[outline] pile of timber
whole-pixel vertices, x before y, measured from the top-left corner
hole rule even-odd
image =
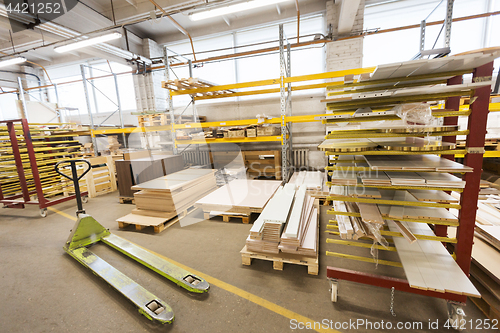
[[[194,203],[199,199],[216,189],[215,170],[209,169],[190,168],[161,177],[136,185],[132,186],[132,190],[140,190],[134,193],[135,204],[136,206],[132,213],[118,219],[119,227],[123,228],[129,225],[135,225],[137,231],[149,226],[153,226],[156,232],[161,232],[194,209]]]
[[[318,208],[317,201],[307,193],[307,187],[304,183],[297,189],[294,183],[288,183],[284,187],[280,187],[269,201],[251,229],[245,245],[241,251],[243,265],[250,265],[253,259],[272,261],[274,270],[283,270],[283,264],[286,263],[307,266],[308,274],[317,275],[319,271],[318,251],[319,247],[318,242]]]
[[[474,237],[474,243],[472,251],[472,260],[470,272],[470,279],[481,295],[481,299],[474,298],[470,298],[488,318],[500,320],[500,267],[498,264],[500,261],[500,206],[497,200],[493,200],[497,195],[485,194],[486,200],[479,200],[476,216],[476,225]],[[453,228],[450,233],[454,232]]]
[[[324,199],[329,195],[329,191],[325,181],[325,173],[318,171],[301,171],[299,172],[295,172],[290,179],[289,183],[294,183],[298,187],[304,184],[307,186],[307,194],[315,198]]]
[[[279,254],[277,253],[281,252],[316,257],[318,252],[317,250],[318,228],[318,212],[316,207],[314,207],[314,199],[306,193],[307,186],[302,184],[296,192],[295,184],[289,183],[283,187],[279,187],[274,196],[268,203],[259,217],[255,222],[246,241],[246,248],[251,251]]]
[[[243,223],[249,223],[248,217],[253,213],[261,213],[268,202],[280,185],[281,181],[269,180],[261,180],[235,179],[218,189],[197,201],[194,205],[203,209],[205,215],[205,219],[209,219],[211,215],[218,216],[222,216],[224,221],[229,221],[228,217],[233,217],[238,216],[242,218]]]
[[[119,143],[116,135],[108,135],[107,137],[107,141],[108,143],[107,148],[110,152],[113,156],[114,155],[118,154],[118,151],[121,146],[121,144]]]

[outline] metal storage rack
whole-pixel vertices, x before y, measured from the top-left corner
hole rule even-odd
[[[456,149],[437,151],[381,151],[374,150],[355,152],[326,152],[327,155],[380,155],[439,154],[452,161],[456,155],[465,155],[464,166],[473,168],[473,172],[468,172],[462,177],[466,182],[464,189],[450,188],[437,188],[423,187],[418,189],[450,191],[461,192],[459,205],[453,204],[398,202],[397,205],[416,205],[428,207],[460,208],[458,219],[460,223],[412,219],[407,221],[433,224],[435,236],[416,235],[417,238],[432,240],[446,244],[453,249],[456,262],[465,274],[469,276],[477,204],[482,167],[490,91],[490,85],[471,90],[471,98],[477,98],[468,110],[460,107],[460,97],[465,92],[457,92],[441,96],[429,94],[407,98],[393,98],[391,102],[400,103],[416,100],[420,101],[442,99],[446,99],[445,109],[434,111],[433,116],[444,117],[444,125],[457,125],[458,116],[468,116],[468,129],[464,131],[436,134],[442,136],[444,142],[454,143],[457,135],[467,135],[466,149]],[[338,281],[343,280],[418,294],[445,299],[448,303],[449,318],[461,318],[464,314],[462,307],[465,303],[467,295],[411,288],[407,280],[328,266],[326,271],[331,284],[332,300],[336,302]],[[473,74],[473,83],[492,79],[493,61],[465,72]],[[454,73],[449,72],[423,77],[421,83],[425,84],[427,79],[441,77],[448,78],[446,81],[448,86],[462,83],[462,73]],[[328,103],[327,107],[332,110],[347,109],[355,109],[359,105],[369,105],[361,99],[347,102]],[[368,262],[376,262],[373,258],[326,251],[328,255]],[[382,200],[329,196],[328,200],[380,203],[386,203]],[[354,241],[344,241],[334,239],[326,242],[367,248],[362,243]],[[353,130],[349,138],[366,138],[372,136],[361,130]],[[410,186],[372,186],[381,189],[391,189],[398,190],[419,188]],[[388,103],[385,97],[371,99],[371,103],[382,107]],[[451,238],[447,236],[448,226],[457,226],[456,238]],[[359,216],[359,213],[339,212],[332,209],[327,213],[336,215]],[[392,77],[384,83],[395,84],[404,81],[405,77]],[[334,221],[330,221],[327,232],[338,235]],[[379,260],[379,264],[401,267],[399,262]],[[349,119],[326,119],[323,123],[349,121]],[[403,236],[399,233],[386,231],[382,233],[391,237]],[[327,170],[343,170],[340,163],[334,166],[328,166]],[[327,138],[341,138],[342,135],[330,134]],[[387,250],[396,251],[396,247],[391,247]],[[354,90],[343,94],[356,93]],[[388,120],[393,120],[392,116],[388,116]],[[365,168],[357,168],[358,172]],[[377,248],[384,250],[383,246]],[[357,85],[365,85],[361,82]]]
[[[197,140],[174,140],[174,153],[177,153],[178,145],[227,143],[260,142],[280,142],[282,149],[282,165],[283,179],[286,181],[290,175],[290,160],[292,145],[292,138],[290,127],[293,122],[315,122],[318,115],[292,116],[292,91],[330,87],[332,82],[293,86],[294,83],[306,81],[339,78],[349,75],[368,74],[374,71],[375,67],[364,68],[298,76],[291,76],[291,47],[284,35],[283,25],[279,25],[280,78],[224,85],[215,85],[211,87],[177,90],[169,90],[169,112],[171,121],[173,138],[175,138],[175,130],[186,129],[229,126],[243,126],[257,124],[257,119],[237,120],[232,120],[217,122],[193,123],[179,124],[175,123],[175,116],[173,112],[173,97],[180,95],[190,95],[193,104],[197,100],[242,96],[275,93],[280,92],[280,117],[266,120],[261,124],[280,124],[282,135],[276,136],[248,138],[248,137],[236,139],[228,138]],[[170,80],[169,57],[165,53],[164,62],[166,66],[166,79]],[[270,88],[258,90],[240,90],[247,88],[266,87],[280,84],[278,88]],[[193,107],[194,116],[197,113]],[[169,88],[163,83],[164,88]],[[337,84],[343,84],[340,80]]]
[[[48,129],[28,124],[27,119],[16,119],[18,120],[0,121],[7,126],[0,127],[0,168],[1,172],[0,179],[0,203],[9,208],[25,208],[25,205],[39,205],[41,217],[47,216],[47,207],[66,201],[75,199],[75,195],[49,200],[48,198],[64,193],[64,187],[54,169],[54,165],[58,162],[66,159],[71,156],[70,149],[80,147],[77,140],[67,140],[61,141],[61,138],[73,137],[79,134],[63,129]],[[82,192],[81,196],[86,196],[88,192]]]

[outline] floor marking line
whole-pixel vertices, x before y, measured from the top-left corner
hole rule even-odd
[[[56,213],[65,217],[74,221],[77,221],[77,218],[68,214],[58,210],[58,209],[51,207],[47,207],[47,209],[52,211]]]
[[[209,283],[258,305],[291,320],[294,319],[298,322],[303,323],[305,327],[310,327],[315,331],[321,333],[340,333],[339,331],[331,329],[326,329],[322,327],[318,328],[314,328],[315,322],[317,327],[318,322],[301,315],[251,293],[230,284],[208,275],[198,271],[176,261],[141,246],[132,242],[130,242],[141,248],[164,259],[169,262],[205,279]],[[71,220],[76,221],[77,218],[51,207],[47,208]]]

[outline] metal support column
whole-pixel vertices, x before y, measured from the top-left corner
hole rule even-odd
[[[61,112],[62,108],[60,106],[59,96],[58,91],[57,84],[55,83],[52,85],[54,86],[54,90],[56,101],[57,108],[55,109],[59,110],[59,122],[63,123],[67,120],[66,119],[65,115]]]
[[[477,98],[470,106],[471,114],[468,119],[468,128],[471,133],[467,136],[466,145],[467,153],[464,161],[464,165],[473,168],[473,172],[466,173],[463,178],[466,182],[460,201],[461,209],[459,215],[460,225],[457,230],[456,261],[466,275],[469,275],[474,234],[475,223],[483,160],[485,138],[489,109],[489,105],[491,86],[487,86],[476,89],[472,98]],[[473,74],[473,82],[478,82],[486,78],[491,79],[493,68],[493,61],[480,67],[476,68]]]
[[[89,116],[91,132],[91,135],[93,146],[95,156],[98,156],[97,142],[95,136],[93,132],[95,129],[95,127],[92,112],[90,98],[87,85],[87,81],[85,71],[85,67],[84,65],[80,65],[81,69],[82,81],[83,84],[86,101],[88,114]]]
[[[454,110],[458,111],[460,106],[460,96],[448,97],[445,103],[445,110]],[[447,237],[447,226],[443,225],[434,225],[434,232],[436,236],[443,237]],[[453,117],[444,117],[443,121],[443,126],[454,126],[458,125],[458,115]],[[456,76],[448,79],[447,84],[450,85],[462,84],[463,79],[462,76]],[[441,141],[451,143],[456,143],[456,136],[447,136],[443,137]],[[442,155],[442,157],[450,160],[455,161],[455,155]]]
[[[420,26],[420,46],[419,48],[420,52],[420,56],[422,53],[425,49],[425,37],[426,21],[424,20],[422,20]]]
[[[22,81],[21,77],[17,77],[19,93],[18,97],[22,104],[23,117],[29,121],[28,111],[26,105],[25,97],[24,93],[24,89],[22,85]]]
[[[453,10],[454,0],[447,0],[447,6],[445,19],[444,26],[445,31],[444,42],[444,46],[445,48],[450,47],[451,33],[451,29],[453,17]]]
[[[288,141],[288,154],[287,158],[290,162],[293,156],[292,151],[293,144],[292,137],[292,123],[288,121],[287,125]],[[287,107],[288,109],[287,116],[292,117],[292,87],[291,82],[287,82]],[[287,44],[287,57],[286,76],[291,78],[291,46],[289,42]]]
[[[174,130],[175,119],[173,103],[172,97],[170,94],[170,90],[167,89],[168,110],[169,112],[170,118],[171,130],[172,150],[174,155],[178,155],[178,151],[177,148],[175,144],[175,128]],[[168,81],[170,80],[170,65],[169,65],[167,49],[168,48],[164,47],[164,57],[163,61],[165,66],[165,80]]]
[[[279,24],[279,44],[280,66],[280,113],[281,117],[282,155],[282,180],[288,180],[288,145],[286,115],[286,102],[285,85],[284,80],[286,73],[286,67],[284,51],[284,37],[283,24]]]
[[[116,92],[117,104],[120,120],[120,126],[123,130],[124,126],[123,116],[120,98],[119,91],[117,76],[114,72],[113,74]],[[122,137],[125,149],[126,148],[127,148],[128,145],[127,145],[125,133],[122,133]]]

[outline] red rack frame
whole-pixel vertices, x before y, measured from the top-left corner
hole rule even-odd
[[[473,172],[466,173],[463,178],[466,184],[460,198],[459,226],[457,230],[457,243],[455,248],[456,262],[468,277],[470,273],[471,257],[473,242],[476,214],[482,169],[484,147],[491,88],[487,86],[475,90],[473,97],[477,99],[470,106],[471,113],[468,118],[468,124],[469,134],[466,141],[466,148],[468,152],[465,156],[464,165],[473,168]],[[371,274],[327,266],[327,278],[350,281],[370,285],[434,297],[465,304],[468,296],[449,293],[442,293],[411,288],[407,280]],[[493,61],[473,70],[473,83],[484,77],[491,77],[493,70]],[[460,97],[450,97],[445,104],[445,109],[459,110]],[[447,236],[447,226],[434,225],[437,236]],[[445,117],[443,125],[456,125],[459,117]],[[462,83],[462,76],[457,76],[448,80],[449,85]],[[456,137],[448,137],[443,141],[456,142]],[[454,155],[448,156],[442,156],[454,160]]]
[[[4,203],[4,207],[11,208],[25,208],[25,205],[38,205],[43,212],[46,208],[66,201],[75,199],[76,195],[71,195],[67,197],[60,198],[53,200],[46,199],[44,195],[40,179],[39,172],[30,131],[28,123],[26,119],[14,119],[16,120],[0,121],[0,123],[6,123],[11,143],[12,149],[21,188],[23,194],[20,194],[4,197],[0,184],[0,203]],[[22,162],[18,139],[15,131],[15,127],[14,123],[21,123],[21,125],[29,159],[33,177],[33,181],[35,186],[35,191],[29,191],[28,185]],[[29,199],[32,194],[36,194],[38,199],[36,201]],[[88,195],[88,192],[82,192],[81,195],[84,196]]]

